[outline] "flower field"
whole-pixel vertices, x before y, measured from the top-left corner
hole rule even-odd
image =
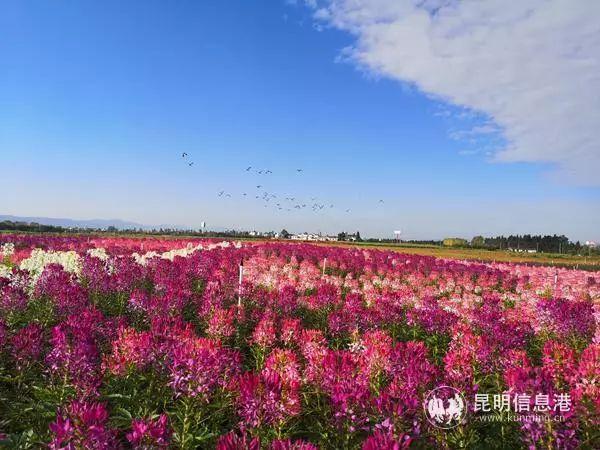
[[[509,264],[488,264],[448,260],[378,250],[277,243],[241,243],[203,240],[66,237],[0,234],[0,448],[103,449],[216,448],[222,450],[261,449],[265,450],[451,448],[600,448],[600,275],[591,272]],[[466,417],[449,430],[435,425],[423,404],[428,392],[443,385],[457,389],[466,398]],[[537,417],[515,420],[517,413]],[[495,402],[509,398],[508,405]]]

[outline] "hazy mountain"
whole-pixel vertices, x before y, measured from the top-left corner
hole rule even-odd
[[[90,228],[105,228],[112,226],[118,229],[136,229],[140,228],[146,230],[165,228],[178,229],[189,229],[189,227],[169,224],[153,225],[149,225],[118,219],[78,219],[60,218],[38,217],[31,217],[7,215],[0,215],[0,221],[26,222],[29,223],[33,222],[45,225],[49,225],[67,227]]]

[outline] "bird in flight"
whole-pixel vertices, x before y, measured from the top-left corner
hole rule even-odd
[[[189,165],[188,166],[192,167],[194,163],[195,162],[191,162],[187,164]]]
[[[184,158],[188,156],[189,155],[185,152],[182,153],[182,158]]]
[[[247,167],[246,171],[248,172],[249,171],[252,169],[252,166],[248,166],[250,167]]]
[[[266,173],[267,174],[271,174],[274,173],[270,170],[266,170],[265,174]]]
[[[220,191],[218,195],[220,198],[224,193],[224,191]]]
[[[243,196],[247,196],[247,193],[243,193]]]
[[[385,200],[381,199],[380,198],[379,203],[384,203],[384,201]]]
[[[258,189],[262,188],[262,185],[258,185],[256,186]]]
[[[298,172],[302,172],[304,170],[299,168],[295,170]]]
[[[349,213],[350,211],[350,209],[348,209],[347,208],[346,213]]]
[[[259,170],[258,173],[261,174],[263,173],[263,170]]]

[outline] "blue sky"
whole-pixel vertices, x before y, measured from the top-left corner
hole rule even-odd
[[[586,137],[592,146],[566,158],[563,149],[575,144],[562,138],[543,143],[542,132],[544,111],[569,110],[559,95],[552,104],[541,103],[540,121],[533,121],[521,103],[510,107],[511,84],[527,87],[526,79],[510,78],[491,88],[507,97],[486,98],[487,85],[465,92],[456,73],[469,74],[450,62],[447,73],[418,53],[411,68],[393,59],[409,51],[394,45],[378,49],[379,42],[390,41],[378,22],[358,22],[346,11],[327,2],[166,1],[92,1],[64,2],[7,0],[0,7],[0,154],[4,169],[0,178],[0,214],[80,218],[117,218],[151,224],[173,223],[197,228],[202,220],[215,227],[333,232],[359,229],[363,235],[387,236],[400,227],[408,239],[517,233],[564,233],[576,239],[600,239],[600,191],[596,181],[597,135],[586,136],[580,120],[562,133]],[[383,23],[405,23],[406,11],[386,13]],[[365,13],[387,11],[380,6],[364,0]],[[279,196],[268,202],[254,197],[267,191]],[[274,172],[266,176],[244,170],[249,166]],[[587,96],[598,96],[597,84],[591,84]],[[184,151],[195,164],[190,168],[180,155]],[[315,213],[309,208],[314,203],[327,205]],[[597,108],[580,112],[595,119]],[[300,200],[309,207],[300,210],[292,208]],[[483,62],[480,78],[489,79]]]

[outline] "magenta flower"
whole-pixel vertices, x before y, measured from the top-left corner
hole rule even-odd
[[[238,389],[237,410],[244,426],[255,428],[265,425],[280,424],[290,417],[298,415],[300,411],[299,384],[294,382],[285,383],[277,372],[266,369],[259,374],[248,372],[240,376],[238,382]]]
[[[4,321],[0,318],[0,354],[1,354],[7,344],[7,327]]]
[[[11,352],[12,356],[18,369],[22,369],[27,366],[36,361],[38,361],[42,352],[43,336],[43,330],[40,324],[32,323],[20,329],[10,338]]]
[[[9,284],[3,287],[0,283],[0,313],[5,314],[16,311],[22,311],[26,307],[28,300],[25,290],[17,286]]]
[[[165,448],[169,447],[171,433],[168,424],[168,419],[165,414],[161,414],[157,419],[135,419],[132,421],[131,430],[126,437],[132,447],[137,450],[147,450]]]
[[[572,379],[574,387],[572,391],[573,400],[573,404],[577,409],[578,414],[585,420],[590,422],[592,426],[596,427],[600,426],[600,344],[592,344],[583,351],[580,357],[576,371]]]
[[[282,320],[280,332],[280,340],[284,346],[289,347],[297,345],[299,339],[302,331],[302,327],[300,319],[286,318]]]
[[[35,295],[38,297],[47,297],[51,299],[60,315],[72,314],[77,311],[85,307],[87,303],[87,294],[85,290],[77,281],[74,275],[64,270],[62,266],[57,264],[49,264],[44,270],[37,282],[35,288]]]
[[[197,397],[207,402],[215,390],[226,386],[240,371],[240,356],[239,352],[221,347],[220,342],[202,338],[193,338],[173,345],[169,357],[168,366],[170,385],[177,395]]]
[[[226,309],[220,308],[215,308],[211,317],[208,322],[208,327],[206,331],[209,336],[216,338],[227,338],[235,334],[235,324],[236,310],[233,308]]]
[[[363,336],[360,344],[361,348],[356,354],[356,358],[362,372],[371,379],[381,374],[385,374],[389,372],[391,363],[390,358],[392,351],[392,339],[388,334],[379,330],[366,332]]]
[[[52,440],[48,447],[52,450],[71,450],[82,449],[103,450],[116,449],[120,447],[115,436],[115,432],[107,427],[108,413],[104,404],[74,401],[59,413],[55,422],[51,423],[49,427],[52,434]]]
[[[407,323],[421,326],[425,331],[429,332],[444,333],[448,332],[457,321],[457,316],[451,312],[445,310],[440,306],[440,302],[431,297],[425,297],[419,307],[414,309],[410,309],[407,314]]]
[[[576,366],[574,353],[571,348],[561,343],[554,341],[547,341],[544,346],[543,351],[543,370],[553,379],[554,384],[557,388],[562,387],[568,389],[573,380],[576,373]]]
[[[274,303],[278,310],[285,314],[289,314],[297,308],[298,295],[295,287],[291,285],[284,285],[279,291],[279,295],[277,299]]]
[[[323,362],[323,375],[321,387],[329,396],[334,419],[337,425],[349,427],[351,432],[362,428],[369,422],[369,415],[374,406],[374,400],[371,395],[368,376],[360,372],[359,368],[355,363],[351,354],[345,351],[329,351]]]
[[[113,341],[112,346],[112,353],[106,356],[103,363],[104,368],[114,375],[124,375],[131,369],[143,371],[147,367],[154,361],[155,356],[154,351],[153,338],[151,332],[138,332],[131,328],[120,328],[118,334],[118,338]]]
[[[391,433],[385,433],[377,430],[373,435],[369,436],[363,443],[362,450],[400,450],[409,448],[412,440],[408,435],[402,434],[396,439]]]
[[[322,282],[317,287],[316,293],[306,298],[305,300],[310,309],[319,309],[332,307],[341,302],[340,290],[334,285],[329,283]]]
[[[301,381],[300,367],[295,353],[289,350],[286,350],[275,348],[268,357],[265,363],[265,369],[271,370],[278,373],[284,383],[289,386],[300,383]]]
[[[260,321],[255,328],[252,337],[252,342],[259,347],[263,348],[267,348],[271,347],[275,344],[276,340],[276,335],[275,320],[272,316],[267,314]]]
[[[254,438],[248,437],[246,433],[238,434],[232,431],[220,437],[218,441],[216,446],[216,450],[260,450],[260,443],[259,439],[255,437]]]
[[[578,422],[573,410],[561,411],[555,407],[557,396],[565,392],[563,388],[556,385],[555,380],[560,382],[560,374],[549,369],[553,366],[539,367],[533,367],[527,363],[516,362],[515,366],[509,367],[505,370],[504,377],[509,388],[509,392],[515,394],[529,394],[528,411],[535,411],[535,401],[536,395],[541,393],[548,396],[549,411],[537,411],[538,415],[556,416],[560,414],[567,419],[563,421],[553,421],[546,423],[535,420],[528,420],[521,422],[522,439],[529,446],[535,448],[540,447],[574,449],[579,446],[579,440],[577,436]]]
[[[327,341],[325,339],[322,332],[319,330],[303,330],[299,339],[299,344],[300,350],[306,362],[304,374],[304,379],[309,382],[319,383],[322,378],[323,374],[323,362],[328,353]]]
[[[427,349],[423,342],[397,343],[390,356],[390,364],[388,376],[391,381],[389,385],[384,389],[376,400],[377,407],[385,423],[389,423],[392,428],[399,422],[414,423],[416,417],[421,410],[421,399],[426,391],[432,388],[439,375],[438,370],[427,358]],[[414,432],[418,432],[418,426],[416,426]]]
[[[100,365],[99,354],[92,330],[84,328],[75,328],[66,324],[53,327],[50,342],[52,349],[45,359],[51,373],[61,379],[66,379],[76,387],[82,395],[95,394],[100,382]]]
[[[585,301],[572,301],[561,298],[555,298],[551,299],[543,299],[539,300],[537,307],[539,311],[539,320],[548,330],[554,333],[560,338],[567,338],[573,336],[578,336],[584,339],[589,340],[593,337],[596,326],[593,313],[593,307],[591,302]]]
[[[285,440],[276,440],[272,441],[270,446],[270,450],[318,450],[318,447],[309,442],[301,440],[292,440],[289,439]]]

